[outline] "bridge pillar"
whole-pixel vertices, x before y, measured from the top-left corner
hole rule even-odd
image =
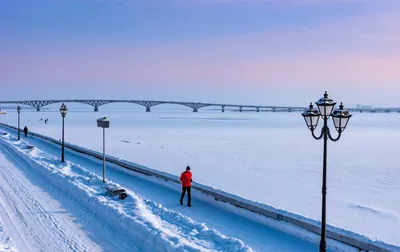
[[[36,106],[37,112],[41,111],[40,110],[40,106]]]
[[[276,108],[274,108],[272,110],[274,114],[276,112]]]
[[[242,112],[243,111],[242,107],[239,107],[239,111]]]
[[[98,105],[95,105],[94,108],[94,112],[98,112],[99,110]]]
[[[257,108],[257,112],[260,112],[260,108],[258,106]]]
[[[193,112],[198,112],[198,110],[199,109],[195,108],[194,107]]]
[[[289,113],[293,111],[292,110],[290,107],[288,110]]]
[[[151,112],[151,109],[148,105],[146,108],[146,112]]]
[[[222,106],[222,112],[225,112],[225,106]]]

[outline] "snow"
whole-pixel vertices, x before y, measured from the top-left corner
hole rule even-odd
[[[224,235],[215,229],[209,228],[207,224],[216,225],[221,230],[225,231],[230,230],[234,236],[241,236],[251,244],[255,244],[258,251],[292,251],[299,247],[306,251],[312,251],[316,249],[317,245],[261,225],[242,217],[211,206],[207,207],[207,203],[201,203],[194,199],[195,208],[189,210],[175,211],[183,207],[176,204],[170,204],[180,195],[161,186],[152,185],[142,179],[129,176],[117,170],[110,169],[110,177],[116,176],[116,180],[125,182],[129,197],[122,201],[105,193],[101,177],[78,164],[68,161],[64,164],[60,164],[60,159],[37,148],[37,140],[34,149],[27,149],[28,143],[24,141],[17,141],[15,136],[9,134],[1,136],[9,145],[2,143],[1,146],[3,150],[13,156],[13,160],[20,159],[26,165],[19,165],[39,175],[49,183],[81,206],[86,207],[88,212],[103,220],[115,230],[128,237],[135,245],[130,247],[129,251],[157,251],[253,251],[253,248],[246,245],[242,240]],[[66,233],[58,234],[55,229],[49,241],[44,239],[41,250],[52,251],[56,246],[64,247],[54,242],[54,236]],[[67,153],[70,158],[75,159],[89,167],[99,167],[98,163],[93,164],[94,161],[87,160],[78,154]],[[163,204],[144,198],[136,192],[148,192],[151,187],[151,194],[158,193],[158,197]],[[74,247],[67,243],[63,246],[68,246],[75,251],[97,251],[93,248],[89,249]],[[207,223],[195,222],[190,216],[192,211],[195,218],[211,219]],[[58,225],[52,217],[47,222],[51,225]],[[90,241],[85,241],[82,237],[79,244],[90,244]],[[120,186],[109,180],[106,185],[113,186]],[[42,220],[44,218],[38,217],[28,221]],[[51,151],[48,143],[41,143],[45,146]],[[111,251],[128,251],[120,248]],[[261,237],[271,240],[266,243]],[[22,180],[22,176],[13,176]],[[34,207],[40,203],[33,202]],[[27,206],[32,205],[32,202],[28,202]],[[128,185],[134,185],[134,190]],[[26,244],[33,244],[29,240]],[[13,164],[7,164],[7,168]],[[13,170],[19,170],[15,166]]]
[[[1,190],[0,198],[2,205],[1,218],[18,251],[126,251],[136,243],[124,241],[128,238],[122,234],[114,234],[115,228],[98,219],[85,208],[77,208],[75,201],[57,187],[50,185],[48,177],[52,174],[45,174],[43,178],[36,174],[42,170],[36,170],[29,160],[25,159],[8,146],[1,142],[0,164],[1,176],[0,184]],[[33,155],[37,155],[37,149],[29,150]]]
[[[18,251],[15,249],[15,245],[14,247],[13,242],[9,235],[5,232],[3,225],[4,225],[2,220],[0,218],[0,251],[4,251],[4,252],[8,251],[11,252]],[[0,211],[1,215],[3,215],[5,210],[4,211],[4,207],[0,202]]]
[[[195,181],[233,194],[317,220],[320,218],[320,196],[322,157],[322,142],[313,140],[300,115],[296,113],[212,113],[208,112],[192,113],[151,112],[150,113],[134,112],[70,112],[66,118],[66,141],[102,152],[102,130],[96,128],[96,119],[105,116],[111,120],[111,128],[106,130],[107,144],[107,153],[122,159],[130,160],[158,170],[178,175],[188,164],[192,167]],[[400,245],[400,219],[399,215],[400,203],[398,197],[400,173],[396,167],[400,166],[400,161],[396,158],[400,151],[399,132],[400,120],[397,114],[364,114],[354,114],[340,142],[328,144],[328,209],[327,216],[328,224],[365,235],[373,239]],[[61,126],[61,118],[58,112],[26,112],[21,114],[22,126],[27,125],[30,130],[60,139]],[[16,126],[16,112],[1,116],[1,121]],[[232,234],[228,228],[216,229],[226,234]],[[164,205],[168,204],[155,195],[151,195]],[[39,121],[40,118],[49,118],[48,124]],[[142,188],[145,197],[149,192]],[[122,183],[119,176],[115,181]],[[219,224],[215,223],[207,223],[214,226]],[[246,238],[239,237],[242,242]]]

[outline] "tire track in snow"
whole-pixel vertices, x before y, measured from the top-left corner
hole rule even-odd
[[[9,204],[8,205],[12,207],[12,211],[14,214],[15,217],[16,215],[19,221],[19,222],[23,224],[26,230],[28,230],[28,233],[33,234],[32,237],[40,246],[40,237],[37,236],[32,228],[31,228],[21,212],[19,210],[17,205],[18,205],[10,195],[10,194],[5,191],[4,190],[2,186],[0,186],[0,189],[5,198]],[[0,164],[0,169],[2,169],[2,172],[5,167],[3,164]],[[25,235],[21,234],[22,237],[25,237],[23,236]],[[15,221],[12,222],[15,224]]]
[[[58,221],[53,214],[48,212],[35,198],[23,184],[18,180],[13,172],[4,164],[0,163],[0,172],[5,181],[11,189],[13,193],[8,192],[1,186],[1,191],[9,203],[18,220],[19,223],[23,224],[25,230],[24,234],[30,234],[38,250],[43,251],[49,251],[49,246],[58,250],[65,251],[89,251],[87,247],[79,242],[79,238],[73,234],[68,232]],[[36,232],[38,224],[41,228],[41,229],[46,231],[46,235],[51,237],[54,244],[48,244],[48,238],[44,239],[41,237],[43,233]],[[16,155],[7,151],[8,156],[9,154],[14,159],[18,159],[25,167],[29,167],[29,164],[22,160]],[[28,210],[25,214],[20,211],[21,208]],[[25,218],[26,215],[31,215],[29,219]]]

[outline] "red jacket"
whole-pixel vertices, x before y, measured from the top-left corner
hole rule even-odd
[[[192,178],[192,173],[190,171],[186,171],[182,173],[180,179],[182,183],[182,187],[189,187],[191,186]]]

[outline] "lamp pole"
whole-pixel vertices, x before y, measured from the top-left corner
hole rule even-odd
[[[18,140],[20,140],[20,113],[21,109],[19,105],[18,105],[17,109],[18,115]]]
[[[64,162],[65,161],[64,156],[64,120],[68,110],[67,109],[67,108],[64,103],[61,105],[60,112],[60,113],[62,117],[62,151],[61,162]]]
[[[105,153],[105,129],[103,126],[103,183],[105,183],[105,179],[106,173],[105,175],[106,169]]]
[[[327,146],[328,136],[326,128],[327,129],[328,128],[327,123],[328,120],[326,116],[324,119],[324,123],[323,138],[324,142],[323,157],[323,171],[322,192],[322,199],[321,228],[321,232],[320,251],[326,252],[326,239],[325,241],[326,234],[326,208],[327,180]],[[340,137],[340,135],[339,135],[337,141]]]
[[[338,141],[340,138],[342,133],[345,129],[349,120],[352,115],[348,111],[344,109],[342,103],[334,112],[333,109],[337,103],[329,98],[326,91],[323,97],[315,103],[318,107],[318,110],[314,109],[312,103],[310,104],[309,109],[305,110],[302,114],[308,127],[311,131],[313,137],[317,140],[323,139],[324,143],[323,156],[323,167],[322,190],[322,203],[321,226],[321,236],[319,248],[320,252],[326,252],[326,205],[327,183],[327,145],[328,139],[334,142]],[[330,134],[330,130],[328,126],[328,120],[331,116],[336,129],[339,135],[335,138]],[[323,126],[321,130],[321,134],[318,136],[315,135],[314,130],[316,129],[320,116],[323,120]]]
[[[65,161],[64,158],[64,117],[62,117],[62,161],[60,162],[64,162]]]

